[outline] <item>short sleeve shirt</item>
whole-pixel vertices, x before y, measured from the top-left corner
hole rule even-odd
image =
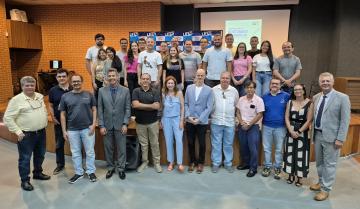
[[[250,64],[251,66],[252,62],[252,58],[250,56],[246,56],[246,58],[239,58],[235,60],[233,60],[233,68],[234,76],[243,76],[247,73],[248,69],[248,65]]]
[[[302,66],[300,60],[297,56],[293,55],[289,57],[281,56],[276,59],[275,58],[274,67],[272,67],[276,70],[279,70],[279,72],[285,79],[289,79],[295,74],[296,70],[302,70]]]
[[[184,64],[184,67],[185,71],[184,72],[185,76],[185,81],[193,81],[195,77],[197,69],[198,69],[198,64],[199,66],[202,62],[200,54],[194,51],[190,52],[192,53],[187,53],[184,51],[179,54],[179,57],[183,60]]]
[[[132,96],[132,101],[138,100],[140,103],[147,104],[151,104],[155,102],[160,102],[160,92],[151,88],[148,91],[144,91],[141,87],[135,89],[134,90]],[[136,118],[135,121],[140,124],[150,124],[155,122],[158,120],[157,116],[158,110],[154,110],[148,111],[146,110],[134,109]]]
[[[241,97],[240,98],[236,106],[240,111],[242,120],[248,123],[255,118],[258,113],[262,112],[266,111],[265,110],[263,99],[256,95],[255,94],[251,100],[248,100],[246,95]],[[260,119],[259,121],[255,124],[260,124]]]
[[[266,57],[259,55],[261,54],[258,54],[254,56],[253,61],[253,66],[256,67],[256,71],[259,72],[270,72],[272,71],[270,67],[270,61],[268,57],[269,56],[264,56]]]
[[[96,106],[96,102],[94,96],[90,92],[84,91],[77,93],[71,91],[64,94],[61,99],[59,107],[59,111],[65,111],[66,113],[67,125],[67,129],[71,131],[85,129],[89,127],[93,122],[92,107]]]
[[[216,48],[212,47],[208,49],[207,49],[203,58],[203,61],[208,63],[207,66],[207,74],[206,78],[210,80],[220,80],[220,76],[222,72],[227,71],[227,62],[232,61],[233,59],[232,55],[230,50],[226,48],[214,49]]]
[[[49,102],[53,104],[53,108],[55,117],[59,122],[60,120],[60,115],[59,106],[62,95],[70,91],[68,90],[70,89],[65,89],[65,90],[59,87],[59,85],[55,85],[57,86],[52,87],[49,92]]]
[[[97,57],[99,49],[95,44],[94,46],[93,46],[89,48],[88,49],[86,54],[85,59],[91,60],[93,63],[97,58]],[[106,46],[101,47],[105,50],[106,48]]]
[[[151,81],[157,81],[158,71],[158,70],[157,66],[163,64],[161,56],[157,51],[147,52],[149,51],[144,51],[140,53],[138,57],[138,64],[142,64],[141,74],[148,73],[151,77]]]

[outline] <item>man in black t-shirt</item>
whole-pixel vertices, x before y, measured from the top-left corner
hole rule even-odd
[[[54,175],[56,175],[62,171],[64,170],[65,163],[64,152],[64,140],[60,123],[60,112],[58,109],[62,95],[68,92],[69,92],[70,88],[68,77],[68,71],[65,69],[59,69],[57,72],[56,77],[58,84],[50,89],[49,94],[49,112],[54,124],[55,139],[56,145],[56,160],[57,166],[53,172]]]
[[[162,169],[160,165],[160,153],[158,137],[159,135],[159,124],[157,116],[158,111],[160,107],[160,95],[158,90],[151,88],[151,78],[149,74],[145,73],[141,75],[140,81],[141,87],[134,89],[132,96],[132,105],[135,111],[136,120],[136,130],[139,140],[141,146],[142,154],[142,163],[137,169],[138,172],[142,172],[148,165],[148,156],[149,142],[151,147],[153,159],[154,167],[158,173],[162,172]]]
[[[247,51],[247,54],[253,58],[253,57],[261,52],[260,49],[257,48],[258,44],[259,44],[258,37],[256,36],[252,36],[250,40],[251,49]]]

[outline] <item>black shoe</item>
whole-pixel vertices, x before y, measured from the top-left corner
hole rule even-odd
[[[97,178],[95,174],[93,173],[89,174],[90,183],[91,182],[96,182],[97,180]]]
[[[40,180],[49,180],[51,177],[48,175],[42,173],[38,173],[40,174],[33,175],[33,179]]]
[[[251,168],[247,165],[243,166],[244,165],[239,165],[238,167],[237,165],[237,170],[245,170]]]
[[[32,191],[34,188],[29,181],[25,181],[21,183],[21,188],[26,191]]]
[[[81,175],[75,174],[68,182],[71,184],[73,184],[79,180],[79,179],[83,178],[83,175]]]
[[[253,170],[250,169],[246,176],[248,177],[252,177],[256,175],[257,171]]]
[[[57,175],[58,174],[62,171],[64,170],[64,166],[58,166],[54,169],[53,174],[53,175]]]
[[[112,170],[108,170],[108,172],[106,174],[106,179],[107,179],[111,178],[115,171],[114,169]]]
[[[119,173],[119,177],[122,181],[123,180],[126,178],[126,175],[124,171],[120,171]]]

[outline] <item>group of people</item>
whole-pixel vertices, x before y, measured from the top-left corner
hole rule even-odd
[[[247,170],[247,177],[253,177],[258,171],[259,146],[261,142],[264,149],[264,164],[261,174],[265,177],[270,176],[273,170],[275,179],[280,179],[281,170],[288,174],[287,183],[302,186],[302,179],[308,176],[309,168],[310,138],[314,139],[319,182],[309,188],[320,192],[315,195],[316,200],[326,200],[335,180],[336,164],[339,152],[346,138],[350,117],[350,104],[348,96],[333,89],[334,81],[333,74],[326,72],[319,75],[320,93],[314,96],[311,100],[307,98],[305,85],[295,83],[302,68],[299,58],[293,55],[293,44],[285,41],[282,46],[284,54],[276,59],[273,58],[270,41],[263,41],[259,50],[257,37],[252,37],[250,41],[252,48],[247,52],[245,43],[239,43],[235,51],[232,46],[233,37],[230,33],[225,36],[226,48],[222,48],[222,35],[214,35],[213,46],[204,50],[202,55],[194,51],[191,40],[184,41],[184,51],[180,53],[176,38],[172,42],[171,47],[160,47],[170,51],[155,52],[153,37],[132,43],[127,51],[127,39],[120,39],[121,50],[117,52],[111,47],[103,47],[105,37],[99,33],[95,37],[96,45],[90,48],[86,56],[86,66],[91,74],[96,97],[83,89],[83,77],[76,73],[69,78],[67,69],[58,69],[56,77],[59,83],[49,91],[50,113],[55,125],[56,153],[57,166],[54,171],[54,176],[64,169],[64,139],[70,143],[75,174],[68,183],[74,183],[86,174],[92,182],[96,181],[94,160],[95,128],[97,123],[104,140],[104,148],[107,167],[106,179],[111,178],[117,170],[120,179],[125,179],[126,149],[126,134],[131,115],[135,116],[137,137],[141,146],[142,162],[136,171],[143,172],[149,165],[149,147],[155,170],[160,173],[162,169],[160,163],[159,130],[161,126],[166,143],[167,171],[171,171],[177,166],[178,172],[184,172],[183,157],[183,135],[185,131],[189,153],[188,172],[202,173],[204,169],[207,130],[210,124],[212,173],[217,173],[222,165],[230,173],[234,172],[233,161],[233,146],[235,133],[239,138],[241,163],[236,169]],[[35,79],[29,76],[21,78],[22,93],[12,98],[4,115],[4,121],[10,131],[17,134],[19,151],[19,171],[23,190],[34,190],[29,178],[31,153],[34,152],[34,179],[49,180],[50,176],[43,174],[41,166],[45,152],[45,128],[47,124],[47,113],[42,94],[35,93]],[[86,155],[86,170],[82,166],[82,145]],[[275,158],[272,162],[272,146],[275,147]],[[195,144],[198,140],[198,156],[196,156]],[[312,133],[308,130],[312,124]],[[114,159],[114,148],[117,154]],[[160,108],[162,113],[159,121]]]

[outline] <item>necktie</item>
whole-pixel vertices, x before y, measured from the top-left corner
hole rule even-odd
[[[116,95],[116,89],[115,88],[111,88],[111,94],[113,102],[115,101]]]
[[[321,123],[321,119],[323,111],[325,104],[325,99],[327,98],[324,94],[323,99],[320,105],[317,115],[315,123],[316,127],[320,127]]]

